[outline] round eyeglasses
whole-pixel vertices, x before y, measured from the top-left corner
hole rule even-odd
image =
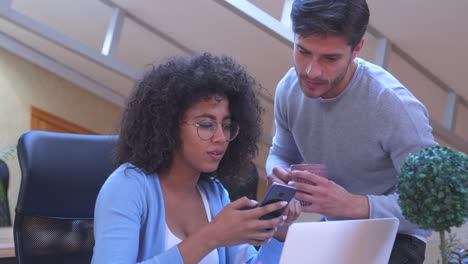
[[[218,122],[213,120],[208,121],[203,121],[195,123],[192,123],[184,121],[182,122],[196,127],[198,136],[203,140],[211,140],[216,133],[219,126]],[[239,124],[234,121],[230,121],[221,125],[224,137],[230,141],[234,140],[238,134],[240,129]]]

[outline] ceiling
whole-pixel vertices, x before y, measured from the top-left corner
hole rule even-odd
[[[120,104],[132,88],[133,79],[152,64],[174,55],[206,51],[229,54],[249,69],[272,94],[278,81],[291,65],[291,45],[281,37],[261,26],[257,22],[229,8],[231,0],[201,0],[197,1],[177,0],[83,0],[79,1],[69,0],[2,0],[0,7],[10,2],[14,15],[0,14],[0,32],[5,38],[32,50],[71,71],[87,79],[105,91],[96,92],[113,96],[113,101]],[[468,76],[468,68],[464,65],[468,58],[468,52],[463,52],[468,45],[468,26],[467,22],[468,0],[438,1],[434,0],[390,1],[368,0],[371,13],[371,25],[386,36],[395,44],[411,56],[466,100],[468,96],[464,76]],[[113,11],[113,5],[122,8],[127,14],[114,57],[105,57],[100,52]],[[285,0],[250,0],[274,18],[280,20]],[[46,32],[58,37],[59,42],[44,36]],[[31,32],[30,23],[40,32]],[[275,27],[286,30],[278,21]],[[86,56],[76,54],[76,50],[85,52]],[[246,0],[232,0],[243,4]],[[66,46],[71,43],[71,48]]]
[[[399,0],[388,1],[376,0],[367,0],[371,13],[370,23],[421,64],[428,69],[451,88],[468,100],[468,86],[464,77],[468,75],[468,68],[466,64],[468,57],[466,50],[468,46],[468,1],[462,0],[439,1],[435,0],[413,0],[409,1]]]
[[[145,0],[116,0],[112,1],[84,0],[79,1],[67,0],[49,0],[45,1],[13,0],[11,5],[14,10],[93,49],[100,51],[112,12],[109,5],[116,4],[129,14],[141,20],[163,35],[163,38],[126,18],[116,59],[141,72],[152,63],[157,63],[168,56],[185,53],[204,51],[231,54],[241,63],[247,66],[266,87],[273,91],[277,81],[291,65],[290,47],[227,8],[223,1],[207,0],[198,1],[164,0],[153,1]],[[464,0],[438,1],[434,0],[392,1],[368,0],[371,13],[371,25],[387,36],[393,42],[413,57],[463,97],[468,99],[468,91],[463,76],[468,76],[468,68],[464,65],[468,58],[468,52],[462,52],[464,47],[468,47],[468,30],[465,15],[468,10],[468,2]],[[58,61],[125,96],[131,86],[132,80],[115,73],[89,60],[76,55],[68,50],[28,31],[3,18],[0,22],[0,31],[36,50]],[[260,7],[275,18],[280,19],[284,1],[280,0],[252,0],[251,2]]]

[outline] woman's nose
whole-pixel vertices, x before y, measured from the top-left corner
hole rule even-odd
[[[218,125],[217,129],[216,129],[212,139],[215,142],[224,142],[229,141],[229,135],[226,135],[223,130],[222,124],[218,124]]]

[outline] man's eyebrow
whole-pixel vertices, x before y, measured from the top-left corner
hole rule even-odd
[[[333,53],[329,54],[324,54],[321,56],[326,57],[338,57],[336,58],[340,57],[344,56],[340,53]]]
[[[343,56],[343,54],[339,52],[337,53],[332,53],[322,54],[318,54],[319,56],[326,57],[339,57]],[[299,48],[307,52],[308,53],[313,53],[301,45],[297,43],[295,45]]]
[[[310,54],[310,51],[306,49],[306,48],[301,45],[297,43],[296,42],[296,46],[305,51],[309,52]]]
[[[338,52],[336,53],[331,53],[319,54],[315,54],[322,57],[342,57],[343,55],[342,53]],[[312,52],[303,47],[299,45],[297,45],[298,47],[308,53],[312,54]]]

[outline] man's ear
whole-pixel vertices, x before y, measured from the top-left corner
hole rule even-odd
[[[356,46],[352,53],[352,58],[354,59],[358,54],[362,48],[364,44],[364,39],[362,38],[358,44]]]

